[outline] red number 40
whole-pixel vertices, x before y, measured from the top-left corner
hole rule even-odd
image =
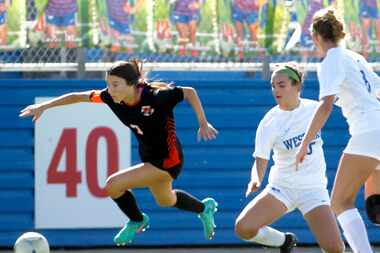
[[[82,181],[81,172],[77,166],[77,130],[74,128],[65,128],[62,133],[49,165],[47,175],[47,184],[66,184],[66,197],[77,197],[77,187]],[[99,127],[92,130],[88,136],[85,149],[86,173],[87,185],[90,193],[96,197],[103,198],[107,196],[105,189],[100,187],[98,183],[97,164],[97,158],[98,142],[100,138],[104,138],[107,144],[107,175],[109,176],[118,170],[119,164],[118,165],[119,158],[117,137],[111,128],[104,127]],[[58,170],[58,166],[61,159],[65,154],[65,169],[61,171]]]

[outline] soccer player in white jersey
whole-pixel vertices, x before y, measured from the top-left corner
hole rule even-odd
[[[326,188],[327,180],[325,174],[326,166],[323,152],[321,136],[319,132],[309,145],[307,154],[304,162],[297,171],[295,165],[296,153],[307,128],[309,121],[318,105],[316,101],[300,98],[300,91],[302,87],[302,73],[295,64],[289,63],[277,68],[272,75],[271,82],[273,95],[278,105],[272,108],[261,121],[256,133],[254,157],[255,161],[252,167],[251,178],[247,188],[246,196],[259,188],[265,173],[272,149],[274,164],[270,170],[268,186],[248,204],[237,218],[235,226],[236,234],[243,240],[257,243],[268,246],[279,247],[281,253],[291,253],[297,241],[295,234],[281,232],[268,226],[270,224],[292,210],[298,209],[303,215],[321,248],[327,253],[343,253],[344,247],[334,215],[330,207],[330,201],[328,192]]]
[[[360,188],[366,183],[366,193],[373,192],[378,194],[367,198],[367,213],[372,222],[379,224],[379,182],[379,173],[376,169],[380,162],[380,104],[376,96],[376,91],[380,86],[380,78],[375,74],[366,60],[360,55],[343,47],[339,46],[339,42],[343,39],[345,35],[342,22],[338,20],[333,10],[322,10],[314,16],[312,26],[312,39],[324,58],[319,67],[318,74],[320,89],[319,97],[320,101],[318,108],[310,121],[308,130],[297,154],[296,163],[300,166],[297,170],[303,170],[302,165],[306,160],[308,147],[327,120],[332,110],[334,103],[342,108],[343,114],[347,120],[351,137],[341,157],[332,192],[332,207],[342,228],[346,239],[354,252],[367,253],[372,251],[364,223],[355,205],[356,196]]]

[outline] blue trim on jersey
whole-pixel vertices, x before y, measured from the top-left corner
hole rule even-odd
[[[75,13],[71,13],[63,16],[60,16],[46,15],[45,19],[48,24],[60,27],[65,27],[75,25]]]

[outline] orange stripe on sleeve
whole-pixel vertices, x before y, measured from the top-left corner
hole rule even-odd
[[[100,90],[94,90],[90,95],[90,101],[96,103],[103,103],[103,100],[102,100],[100,95],[102,91]]]

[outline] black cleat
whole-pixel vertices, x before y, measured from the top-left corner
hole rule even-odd
[[[297,244],[298,240],[295,234],[291,233],[285,233],[285,240],[284,244],[280,247],[280,253],[291,253],[293,249]]]

